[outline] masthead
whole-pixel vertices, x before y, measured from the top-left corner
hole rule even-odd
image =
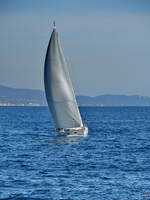
[[[53,22],[54,28],[55,30],[56,28],[56,22],[55,21]]]

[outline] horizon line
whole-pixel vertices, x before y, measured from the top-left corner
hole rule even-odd
[[[130,96],[145,97],[150,98],[150,96],[141,95],[137,94],[119,94],[105,93],[106,94],[101,94],[93,96],[86,95],[82,94],[77,94],[74,96],[82,96],[94,98],[94,97],[103,96],[110,96],[108,95],[113,96],[125,96],[129,97]],[[45,93],[45,91],[41,89],[37,89],[27,88],[20,88],[12,87],[0,84],[0,87],[3,87],[11,89],[24,90],[31,90],[40,91]]]

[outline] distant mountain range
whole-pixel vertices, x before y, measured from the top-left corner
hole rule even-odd
[[[19,89],[2,86],[0,86],[0,106],[16,106],[14,105],[21,106],[46,106],[47,104],[44,91],[39,90],[23,89]],[[150,97],[146,97],[137,95],[127,96],[129,95],[114,95],[108,94],[106,95],[100,95],[95,97],[83,96],[77,96],[77,101],[80,107],[81,106],[150,106]]]
[[[35,106],[42,105],[40,106],[46,105],[46,101],[44,92],[40,90],[22,89],[11,88],[3,86],[0,85],[0,105],[4,104],[13,105],[18,105],[23,106],[23,105],[27,106],[32,105],[30,106],[35,105]]]

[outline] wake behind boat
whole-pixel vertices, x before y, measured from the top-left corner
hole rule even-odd
[[[54,21],[54,26],[49,43],[47,50],[45,61],[44,72],[44,79],[45,91],[48,104],[50,110],[54,121],[55,122],[56,130],[57,131],[62,134],[72,135],[87,136],[88,132],[88,128],[84,125],[83,124],[81,117],[76,100],[69,73],[60,42],[58,35],[56,31],[56,25]]]

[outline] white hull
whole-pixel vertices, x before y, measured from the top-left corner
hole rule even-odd
[[[60,134],[65,135],[72,137],[75,136],[79,136],[86,137],[88,134],[88,127],[84,126],[82,127],[71,128],[61,129],[56,129]]]

